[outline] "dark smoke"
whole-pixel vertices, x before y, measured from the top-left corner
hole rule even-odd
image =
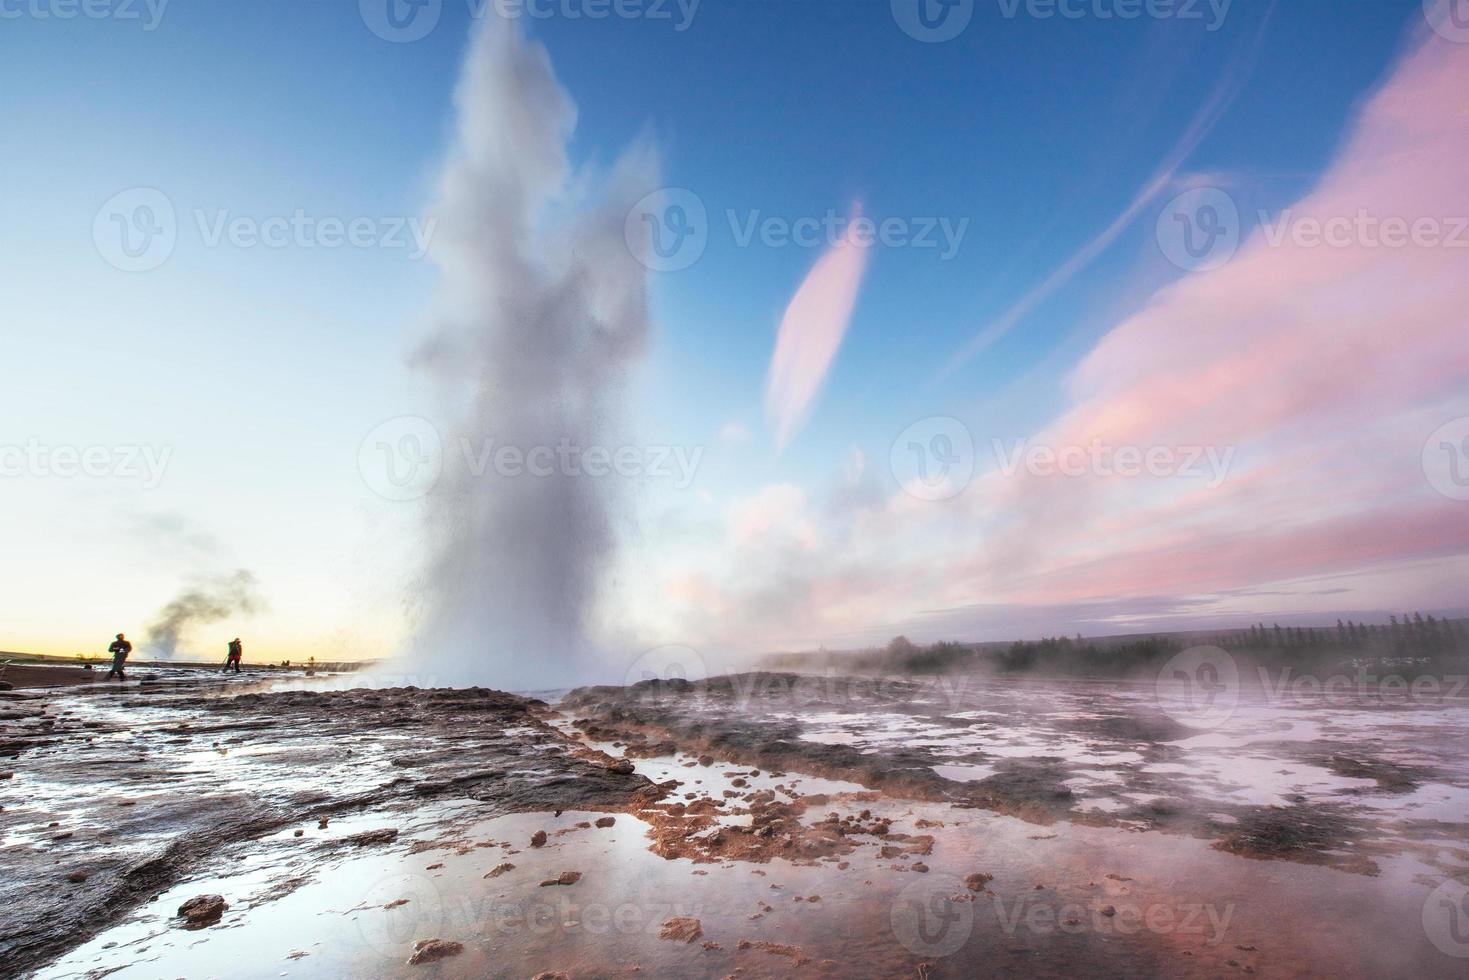
[[[240,569],[229,575],[221,576],[187,588],[162,608],[156,621],[149,627],[144,646],[165,659],[175,657],[183,633],[191,626],[217,622],[237,613],[252,613],[261,608],[262,602],[257,592],[258,581],[251,571]]]

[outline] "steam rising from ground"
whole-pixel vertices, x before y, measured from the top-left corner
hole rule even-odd
[[[261,608],[262,602],[257,591],[258,581],[251,571],[240,569],[230,575],[219,577],[187,588],[162,608],[157,619],[149,628],[144,646],[163,658],[174,658],[184,632],[191,626],[217,622],[237,613],[251,613]],[[223,648],[225,641],[221,640],[218,645]]]
[[[591,651],[587,636],[600,581],[613,553],[617,481],[558,472],[548,476],[498,477],[491,466],[476,475],[475,455],[458,447],[509,446],[616,445],[624,373],[643,353],[649,332],[645,268],[630,254],[623,223],[632,206],[657,185],[657,156],[643,144],[632,146],[606,175],[590,176],[572,171],[565,148],[576,121],[576,108],[558,83],[544,47],[527,42],[510,21],[486,17],[472,45],[457,93],[458,129],[442,181],[435,257],[442,270],[433,334],[415,355],[449,405],[439,426],[445,444],[444,472],[428,501],[428,564],[409,661],[428,684],[482,683],[517,689],[574,683]]]

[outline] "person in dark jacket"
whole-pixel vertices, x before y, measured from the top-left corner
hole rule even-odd
[[[113,657],[112,667],[105,679],[111,679],[115,676],[120,680],[125,680],[124,665],[132,649],[131,643],[125,639],[124,634],[119,633],[107,650]]]
[[[225,672],[228,672],[232,667],[235,673],[239,674],[242,655],[242,644],[240,638],[234,638],[228,645],[228,651]]]

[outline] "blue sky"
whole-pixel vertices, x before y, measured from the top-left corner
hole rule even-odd
[[[546,51],[579,116],[568,151],[576,165],[603,168],[640,137],[658,147],[664,184],[693,190],[710,214],[708,249],[690,269],[653,275],[654,340],[627,402],[646,441],[708,448],[692,491],[650,491],[634,523],[640,548],[672,553],[709,539],[666,530],[720,519],[773,487],[796,487],[808,505],[878,471],[881,494],[898,487],[885,465],[894,436],[925,416],[958,416],[980,441],[1033,434],[1068,408],[1067,377],[1101,338],[1184,274],[1160,255],[1153,225],[1166,192],[998,341],[947,373],[955,354],[1106,229],[1135,200],[1227,78],[1227,104],[1170,178],[1169,191],[1200,181],[1228,187],[1245,211],[1279,211],[1327,175],[1364,104],[1424,34],[1419,0],[1234,2],[1216,31],[1205,21],[1006,18],[1000,3],[978,0],[971,26],[949,43],[919,43],[899,29],[887,2],[704,0],[682,32],[670,20],[535,18],[521,24]],[[8,372],[0,398],[5,444],[172,446],[168,475],[154,488],[125,479],[67,481],[30,474],[0,482],[11,577],[0,647],[72,652],[132,623],[135,633],[179,587],[244,566],[256,571],[270,609],[249,621],[270,653],[388,650],[403,631],[401,585],[415,554],[415,516],[364,489],[356,464],[357,444],[382,419],[428,410],[426,384],[408,366],[439,279],[435,263],[389,248],[207,247],[194,215],[410,218],[427,214],[456,121],[452,96],[474,23],[464,0],[445,0],[437,28],[414,43],[391,43],[370,32],[354,3],[172,1],[150,31],[146,6],[111,7],[112,17],[62,19],[50,3],[26,2],[0,23],[4,224],[0,224]],[[856,201],[870,217],[965,224],[953,257],[917,247],[873,250],[851,320],[803,429],[778,453],[763,408],[773,344],[787,304],[826,248],[739,246],[725,212],[792,219],[848,211]],[[107,265],[92,242],[93,217],[112,195],[136,186],[161,189],[179,212],[178,245],[161,268],[129,274]],[[831,642],[905,623],[897,609],[871,624],[800,623],[752,642]],[[645,621],[667,641],[685,627],[650,610]],[[656,577],[650,558],[637,558],[623,572]]]

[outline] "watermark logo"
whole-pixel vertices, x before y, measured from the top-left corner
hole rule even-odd
[[[915,955],[930,957],[944,957],[952,955],[964,947],[972,932],[974,923],[974,905],[964,882],[955,876],[940,873],[924,875],[901,890],[893,901],[890,910],[890,924],[894,935],[903,946]]]
[[[1010,901],[997,897],[993,905],[1002,933],[1011,936],[1024,932],[1039,936],[1091,933],[1104,936],[1129,936],[1147,932],[1159,935],[1179,934],[1200,937],[1207,946],[1217,946],[1225,940],[1236,909],[1234,902],[1223,905],[1192,903],[1174,905],[1159,903],[1140,905],[1125,902],[1098,904],[1074,902],[1059,905],[1023,893]]]
[[[1087,19],[1100,21],[1167,20],[1202,23],[1206,32],[1214,34],[1224,26],[1234,0],[996,0],[1002,15],[1006,20],[1014,20],[1023,13],[1029,19],[1044,21],[1059,19],[1072,22]]]
[[[1232,716],[1240,698],[1240,676],[1237,663],[1229,653],[1219,647],[1202,646],[1186,649],[1169,660],[1159,672],[1156,681],[1156,694],[1159,707],[1170,717],[1191,728],[1212,729],[1224,724]]]
[[[1469,958],[1469,887],[1452,880],[1446,880],[1430,893],[1424,903],[1422,911],[1422,924],[1425,933],[1434,946],[1447,955],[1458,958]]]
[[[1422,468],[1431,486],[1445,497],[1462,501],[1469,500],[1469,416],[1453,420],[1440,427],[1425,442],[1422,453]]]
[[[260,247],[277,250],[289,248],[334,250],[342,248],[398,250],[414,262],[427,256],[438,219],[412,216],[316,215],[298,207],[290,213],[259,217],[235,214],[227,208],[194,208],[192,225],[202,246],[210,250],[227,246],[240,249]],[[133,188],[113,196],[95,213],[92,238],[103,260],[125,272],[145,272],[158,268],[173,254],[181,231],[175,206],[167,195],[155,188]]]
[[[1469,0],[1423,0],[1425,17],[1434,31],[1442,37],[1454,43],[1469,43]]]
[[[767,248],[830,248],[851,246],[867,248],[877,245],[894,249],[936,250],[940,261],[949,261],[958,254],[970,224],[970,219],[933,216],[910,217],[888,216],[879,220],[859,214],[848,217],[831,208],[820,216],[812,215],[793,218],[775,215],[766,215],[758,209],[742,214],[730,208],[724,213],[736,247],[746,248],[757,242]]]
[[[367,435],[358,449],[358,469],[365,483],[380,496],[393,501],[409,501],[421,498],[432,490],[442,473],[444,452],[440,435],[432,423],[418,416],[401,416],[384,422]]]
[[[674,187],[656,190],[640,199],[627,214],[624,225],[624,235],[628,248],[636,259],[649,269],[659,272],[673,272],[687,269],[699,261],[708,245],[710,228],[707,210],[701,198],[690,189]]]
[[[482,17],[487,4],[501,18],[513,20],[526,17],[539,20],[558,18],[569,20],[602,20],[612,17],[629,20],[671,21],[675,32],[682,33],[691,27],[702,0],[469,0],[472,18]]]
[[[93,21],[110,20],[125,22],[139,21],[144,32],[153,32],[160,25],[170,0],[0,0],[0,20],[32,19],[37,20],[71,20],[81,17]]]
[[[891,11],[897,25],[910,37],[924,43],[940,43],[953,40],[966,30],[974,14],[974,0],[891,0]]]
[[[421,40],[435,29],[442,14],[443,0],[359,0],[359,12],[364,23],[373,34],[386,41],[394,43],[408,43]]]
[[[92,232],[94,244],[100,256],[111,265],[124,272],[149,272],[163,265],[173,253],[177,239],[177,220],[173,203],[161,190],[149,187],[138,187],[122,191],[106,201],[95,215]]]
[[[912,424],[895,439],[890,452],[890,466],[894,477],[904,490],[921,500],[936,502],[951,499],[963,491],[973,477],[975,465],[975,449],[970,431],[960,420],[950,417],[928,417]]]
[[[1013,478],[1022,471],[1039,478],[1066,477],[1136,478],[1141,477],[1191,479],[1203,481],[1208,489],[1215,489],[1225,482],[1236,452],[1235,447],[1189,446],[1114,446],[1094,438],[1089,445],[1050,446],[1021,439],[1008,446],[1001,439],[993,439],[991,443],[998,471],[1007,478]]]
[[[653,686],[658,687],[668,682],[702,680],[708,676],[707,664],[699,653],[691,647],[674,644],[669,644],[645,651],[630,665],[625,674],[623,684],[629,686],[644,682],[653,682]]]
[[[1288,244],[1297,248],[1372,249],[1469,249],[1469,217],[1381,215],[1361,207],[1354,216],[1341,215],[1321,216],[1299,214],[1288,207],[1272,220],[1264,210],[1258,214],[1265,243],[1274,249]]]
[[[1200,187],[1182,193],[1169,202],[1159,215],[1156,226],[1156,239],[1164,256],[1176,266],[1186,271],[1199,273],[1215,270],[1227,264],[1237,252],[1241,239],[1241,220],[1238,208],[1232,197],[1220,188]]]
[[[137,480],[146,491],[160,486],[173,453],[172,446],[133,445],[101,446],[46,445],[33,438],[23,444],[0,444],[0,478],[18,478],[22,477],[71,479],[76,478]]]
[[[418,874],[403,873],[379,880],[364,893],[354,916],[361,938],[366,946],[386,958],[400,959],[413,942],[424,937],[439,935],[448,921],[443,897],[431,880]]]

